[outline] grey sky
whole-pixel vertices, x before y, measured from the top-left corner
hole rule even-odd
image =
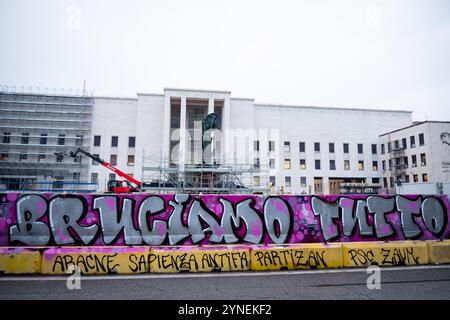
[[[306,105],[414,110],[414,120],[450,120],[450,1],[425,0],[385,1],[370,0],[340,1],[252,1],[222,0],[168,1],[62,1],[0,0],[0,84],[30,87],[80,89],[85,78],[89,91],[97,95],[134,96],[136,92],[150,92],[161,93],[164,87],[171,87],[231,90],[234,97],[254,97],[257,102]]]

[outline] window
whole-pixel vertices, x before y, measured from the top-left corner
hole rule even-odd
[[[426,173],[425,173],[423,174],[422,175],[422,181],[424,182],[428,182],[428,177]]]
[[[40,143],[42,145],[48,144],[47,143],[47,134],[41,134]]]
[[[22,138],[21,143],[24,144],[28,144],[29,142],[29,133],[22,133]]]
[[[391,153],[392,149],[392,147],[391,142],[388,142],[387,145],[388,153]]]
[[[98,173],[91,173],[91,183],[93,183],[97,184],[98,182]]]
[[[300,187],[305,188],[307,186],[306,183],[306,177],[302,176],[301,178],[300,176]]]
[[[387,187],[387,179],[385,176],[383,179],[383,186],[386,187]]]
[[[74,181],[78,181],[79,183],[80,179],[80,173],[78,172],[74,172],[72,175],[73,182]]]
[[[364,161],[358,161],[358,171],[363,171],[364,169]]]
[[[290,142],[285,141],[284,144],[284,151],[285,153],[289,153],[290,151]]]
[[[260,186],[260,176],[254,176],[254,186]]]
[[[254,141],[254,151],[259,151],[259,140],[255,140],[257,141]]]
[[[372,178],[372,183],[375,184],[379,184],[380,182],[380,178]]]
[[[286,187],[290,188],[291,186],[291,178],[290,176],[286,176],[285,179],[285,187]]]
[[[45,154],[39,154],[38,157],[38,162],[45,160],[46,156]]]
[[[407,149],[407,142],[406,138],[403,138],[402,141],[402,147],[403,149]]]
[[[130,166],[134,166],[135,164],[135,156],[133,155],[128,155],[127,165]]]
[[[335,153],[334,143],[329,143],[329,153]]]
[[[269,182],[271,187],[275,187],[275,176],[270,176],[269,178]]]
[[[135,145],[136,139],[133,135],[132,137],[129,137],[128,142],[128,147],[131,148],[135,148]]]
[[[63,155],[62,153],[58,153],[56,156],[56,162],[63,162]]]
[[[385,145],[383,144],[381,144],[381,154],[385,154]]]
[[[346,171],[350,170],[350,161],[348,160],[344,160],[344,170],[348,170]]]
[[[101,136],[99,135],[95,135],[94,138],[94,146],[100,146],[101,142]]]
[[[118,145],[118,136],[112,136],[111,143],[111,147],[117,147]]]
[[[110,164],[114,166],[117,165],[117,155],[113,154],[111,154],[110,159]]]
[[[62,189],[64,186],[64,177],[60,176],[55,176],[53,182],[53,189]]]
[[[10,156],[6,153],[1,153],[0,158],[1,161],[8,161],[9,157]]]
[[[65,143],[65,134],[59,134],[58,139],[58,145],[64,145]]]
[[[394,150],[398,150],[399,148],[399,142],[400,141],[396,140],[394,142]]]
[[[400,165],[401,167],[400,162],[401,158],[395,158],[395,167],[396,169],[400,169]]]
[[[92,165],[98,165],[98,162],[97,162],[93,160],[92,161]],[[93,154],[93,156],[98,158],[99,156],[99,154]]]
[[[320,170],[321,165],[320,160],[315,160],[315,168],[316,170]]]
[[[316,142],[314,144],[314,151],[316,152],[320,152],[320,143]]]
[[[363,152],[363,144],[357,144],[357,146],[358,154],[362,154]]]
[[[424,138],[424,134],[422,133],[420,134],[419,135],[419,145],[422,146],[425,144]]]
[[[330,160],[330,170],[336,170],[336,167],[335,160]]]
[[[410,136],[410,147],[413,148],[415,147],[415,136]]]
[[[377,154],[377,144],[373,144],[371,145],[372,153],[373,154]]]
[[[417,167],[417,159],[416,155],[412,155],[411,157],[412,161],[412,167]]]
[[[300,168],[301,170],[305,170],[306,168],[306,159],[300,159]]]
[[[22,153],[22,154],[19,155],[19,161],[22,161],[27,160],[27,154]]]
[[[269,168],[271,169],[275,169],[275,159],[269,159]]]
[[[116,180],[116,174],[114,173],[110,173],[109,176],[109,181],[114,180]]]
[[[414,182],[418,182],[418,175],[417,174],[413,174],[413,180]]]
[[[348,143],[344,143],[343,146],[343,152],[348,154],[349,152],[349,144]]]
[[[10,143],[10,139],[11,133],[9,132],[4,132],[3,135],[3,143],[7,144]]]
[[[374,171],[378,171],[378,161],[372,161],[372,170]]]
[[[421,153],[423,154],[420,154],[421,162],[421,166],[426,166],[426,157],[425,153]]]
[[[299,145],[299,152],[305,152],[305,142],[300,142]]]
[[[269,151],[275,151],[275,141],[269,141]]]
[[[408,183],[410,182],[410,178],[409,175],[405,175],[405,182]]]
[[[382,170],[385,171],[386,171],[386,161],[384,160],[382,160]]]
[[[254,167],[255,169],[259,169],[260,167],[260,158],[255,158],[254,161]]]
[[[284,169],[289,169],[291,168],[291,164],[290,159],[284,159]]]
[[[408,158],[406,155],[403,159],[404,168],[406,168],[404,169],[408,168]]]

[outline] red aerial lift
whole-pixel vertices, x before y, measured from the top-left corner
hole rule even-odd
[[[93,160],[101,164],[101,165],[114,172],[119,176],[125,179],[124,181],[118,180],[112,180],[108,181],[107,188],[108,186],[108,192],[123,193],[140,192],[141,182],[126,174],[120,170],[111,165],[100,158],[93,155],[79,148],[74,152],[70,152],[70,157],[77,157],[79,153],[81,153],[87,156]]]

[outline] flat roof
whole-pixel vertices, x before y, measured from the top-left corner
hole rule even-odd
[[[164,88],[164,91],[168,90],[177,91],[190,91],[207,92],[225,93],[231,94],[231,91],[219,90],[212,90],[202,89],[184,88]]]
[[[428,123],[443,123],[450,124],[450,121],[433,121],[428,120],[424,121],[414,122],[412,125],[397,129],[380,135],[380,137],[396,132],[404,130],[412,127],[417,126]]]
[[[255,103],[255,106],[270,107],[281,107],[302,108],[320,109],[337,110],[344,110],[357,111],[378,112],[388,112],[407,113],[411,113],[414,111],[408,110],[378,109],[366,108],[368,109],[362,108],[340,107],[318,106],[308,106],[294,105],[276,104],[270,103],[272,104],[264,103]]]

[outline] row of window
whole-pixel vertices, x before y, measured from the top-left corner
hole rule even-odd
[[[137,137],[131,136],[129,137],[128,138],[128,147],[131,148],[135,148],[136,138]],[[111,147],[118,147],[119,136],[112,136],[111,139]],[[100,146],[101,144],[101,136],[99,135],[95,135],[94,138],[93,142],[93,146]]]
[[[291,169],[291,159],[284,159],[284,169],[287,170]],[[300,159],[299,166],[300,170],[306,170],[306,159]],[[329,170],[336,170],[336,160],[329,160]],[[317,171],[321,169],[321,160],[316,159],[314,162],[314,167]],[[350,160],[344,160],[343,165],[343,170],[350,170]],[[358,171],[364,171],[364,161],[360,160],[357,164]],[[269,159],[269,169],[275,169],[275,159]],[[378,171],[378,161],[372,161],[372,171]],[[260,159],[256,157],[255,162],[255,168],[259,170],[260,164]]]
[[[300,187],[304,188],[307,187],[307,177],[305,176],[301,176],[299,177],[300,183]],[[290,188],[292,184],[291,183],[291,176],[285,176],[284,179],[284,186],[288,188]],[[261,180],[259,176],[254,176],[254,185],[256,186],[260,186],[261,184]],[[272,187],[276,186],[275,180],[276,182],[276,180],[275,176],[269,176],[269,182]],[[379,178],[372,178],[372,183],[376,183],[375,184],[380,182]]]
[[[405,157],[400,157],[388,160],[389,169],[390,171],[393,167],[396,169],[405,169],[409,167],[409,163],[408,156],[403,156]],[[426,166],[426,154],[421,152],[420,156],[420,160],[421,166]],[[417,167],[417,156],[415,155],[411,155],[411,167]],[[386,161],[382,159],[382,170],[386,171]]]
[[[291,152],[291,143],[288,141],[284,141],[284,152],[287,153]],[[321,142],[314,142],[314,152],[321,152]],[[305,152],[306,148],[306,142],[299,142],[299,152]],[[328,147],[329,153],[335,153],[335,143],[328,143]],[[254,143],[254,151],[260,151],[260,141],[257,139]],[[350,143],[343,143],[343,153],[349,153],[349,149]],[[363,154],[363,143],[358,143],[357,146],[357,150],[358,154]],[[269,151],[275,151],[275,141],[269,141]],[[372,154],[377,154],[377,144],[371,144],[371,150]]]
[[[117,164],[118,157],[117,154],[111,154],[109,163],[114,166],[118,165]],[[135,164],[135,156],[133,155],[128,155],[127,158],[127,165],[130,166],[134,166]],[[98,163],[96,161],[92,160],[92,164],[94,165],[98,165]],[[96,157],[99,157],[99,154],[92,154]]]
[[[19,156],[18,160],[21,161],[26,161],[31,160],[29,161],[33,161],[36,159],[33,157],[28,157],[30,156],[26,153],[20,153]],[[54,156],[51,156],[55,158],[56,162],[63,162],[64,160],[64,156],[60,153],[59,153]],[[47,159],[47,155],[45,154],[38,154],[37,157],[37,162],[45,161]],[[1,153],[0,156],[0,160],[3,161],[8,161],[9,159],[9,154],[7,153]],[[72,161],[77,162],[77,158],[73,158],[74,160]]]
[[[397,181],[400,180],[403,182],[407,183],[412,182],[429,182],[427,173],[424,173],[421,175],[422,181],[419,181],[419,175],[417,174],[413,174],[410,176],[411,175],[397,176],[396,179]],[[394,178],[395,177],[390,177],[389,185],[391,189],[392,188],[393,188],[395,183]],[[385,176],[383,179],[383,186],[386,187],[387,187],[387,179]]]
[[[44,145],[48,143],[49,138],[47,133],[43,133],[38,137],[39,139],[39,144]],[[3,134],[3,138],[2,140],[4,144],[8,144],[11,143],[11,133],[9,132],[4,132]],[[28,133],[22,133],[21,138],[21,144],[29,144],[30,140],[30,134]],[[66,141],[66,135],[64,134],[59,134],[57,137],[57,145],[65,145]],[[81,135],[77,135],[76,138],[76,145],[81,145],[81,140],[82,142],[83,136]]]
[[[403,138],[401,139],[401,143],[400,145],[400,140],[394,140],[394,142],[392,146],[392,142],[387,142],[387,149],[388,153],[398,150],[405,150],[408,148],[407,143],[407,138]],[[409,137],[410,143],[410,148],[415,148],[416,146],[416,141],[415,136],[411,136]],[[424,146],[425,144],[424,134],[422,133],[418,135],[419,139],[419,146]],[[385,154],[385,145],[381,143],[381,154]]]

